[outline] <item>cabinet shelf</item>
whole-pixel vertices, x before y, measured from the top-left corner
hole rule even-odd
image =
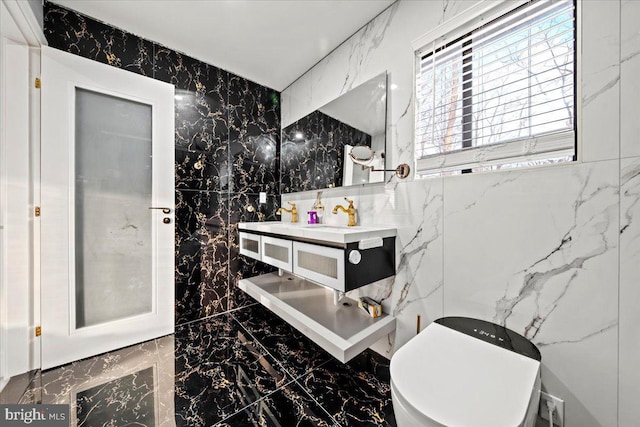
[[[374,319],[358,308],[357,301],[346,297],[337,306],[333,304],[333,291],[312,282],[290,274],[279,276],[276,272],[245,279],[239,282],[240,288],[328,352],[343,363],[348,361],[382,338],[395,330],[396,318],[386,314]]]

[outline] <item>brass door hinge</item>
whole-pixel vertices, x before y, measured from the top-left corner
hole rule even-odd
[[[35,80],[35,88],[41,89],[39,88],[41,88],[41,79],[36,77]]]
[[[40,217],[41,213],[41,208],[38,206],[36,206],[35,209],[35,215],[36,217]]]
[[[35,331],[35,336],[37,337],[41,336],[42,331],[41,326],[36,326]]]

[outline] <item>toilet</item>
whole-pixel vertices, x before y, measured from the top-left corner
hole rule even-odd
[[[541,379],[540,374],[541,355],[536,346],[519,334],[499,325],[476,319],[461,317],[446,317],[434,321],[393,355],[390,366],[392,401],[398,427],[534,427],[539,404]]]

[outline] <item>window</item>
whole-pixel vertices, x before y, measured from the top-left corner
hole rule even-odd
[[[452,32],[439,37],[417,52],[415,145],[418,173],[423,175],[444,172],[481,170],[523,166],[571,160],[575,159],[575,9],[573,0],[546,1],[529,2],[489,22],[478,16],[474,22],[487,22],[452,38]]]

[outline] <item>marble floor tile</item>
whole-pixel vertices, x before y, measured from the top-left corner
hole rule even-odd
[[[9,393],[2,393],[3,403],[70,404],[71,427],[136,426],[141,427],[284,426],[395,426],[390,393],[389,361],[368,349],[346,365],[334,359],[312,342],[260,305],[252,305],[231,312],[181,325],[174,334],[41,372],[36,370],[30,375],[27,390],[19,399],[15,396],[9,401]]]
[[[291,383],[252,405],[242,410],[215,426],[226,427],[251,426],[271,426],[275,427],[290,426],[309,427],[313,426],[322,427],[339,426],[319,404],[296,383]]]
[[[396,426],[392,405],[389,376],[389,367],[388,360],[370,350],[366,350],[347,364],[343,364],[334,359],[318,368],[299,380],[302,385],[341,426],[352,426],[356,427],[371,426]]]
[[[84,426],[91,427],[131,425],[150,427],[158,427],[173,426],[174,412],[174,354],[173,335],[164,337],[71,363],[60,367],[36,373],[27,391],[18,402],[24,404],[69,404],[70,408],[71,426]]]
[[[236,320],[277,359],[281,362],[291,375],[295,378],[305,374],[330,360],[330,355],[277,316],[261,305],[256,305],[250,310],[240,310],[233,313]]]
[[[179,328],[176,332],[176,385],[175,390],[176,426],[209,426],[228,417],[243,408],[253,403],[287,383],[289,378],[281,365],[266,352],[229,314],[218,316],[204,322],[195,322]]]
[[[76,394],[77,409],[76,416],[78,426],[139,425],[155,425],[154,378],[154,370],[152,366],[142,370],[103,384],[97,385]]]

